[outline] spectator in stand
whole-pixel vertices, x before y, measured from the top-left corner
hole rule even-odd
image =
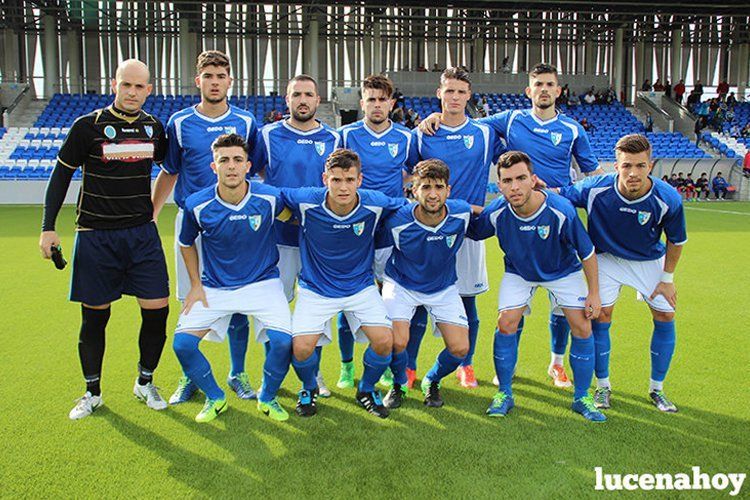
[[[723,80],[717,87],[717,93],[720,100],[724,100],[729,91],[729,85],[726,80]]]
[[[730,127],[729,132],[730,137],[735,138],[739,138],[740,136],[740,130],[738,125],[733,123]],[[731,122],[728,118],[727,121]]]
[[[666,80],[664,86],[664,91],[666,96],[670,98],[672,97],[672,86],[669,80]]]
[[[686,90],[685,83],[684,85],[684,80],[681,79],[678,83],[678,84],[674,86],[675,101],[681,104],[683,96]]]
[[[658,92],[663,92],[665,87],[659,78],[658,77],[653,86],[653,91]]]
[[[678,192],[684,195],[685,191],[685,179],[682,172],[678,172],[678,175],[676,181],[676,188]]]
[[[419,72],[426,72],[428,71],[424,65],[419,65],[416,71]]]
[[[647,114],[645,126],[645,131],[648,132],[653,132],[653,125],[654,123],[653,118],[650,112],[647,112]]]
[[[482,109],[484,113],[485,118],[486,117],[490,116],[491,112],[489,104],[485,95],[483,98],[482,96]]]
[[[434,63],[432,70],[432,72],[441,72],[443,71],[440,67],[438,63]]]
[[[405,120],[403,108],[399,107],[392,110],[390,118],[392,122],[397,123],[403,125]]]
[[[704,92],[703,90],[703,86],[700,80],[697,80],[693,90],[693,93],[697,94],[699,97],[699,101],[701,96],[702,96]]]
[[[673,173],[672,173],[670,178],[668,182],[669,182],[670,185],[676,189],[677,189],[678,185],[678,181],[677,174]]]
[[[414,129],[422,121],[419,115],[416,111],[412,109],[408,109],[406,112],[404,125],[410,129]]]
[[[595,127],[586,119],[588,118],[583,118],[579,121],[581,125],[587,133],[591,134],[595,129]]]
[[[512,70],[509,60],[509,56],[505,56],[502,62],[501,67],[501,72],[506,73],[510,73]]]
[[[705,172],[695,181],[696,199],[698,201],[700,201],[701,194],[704,194],[704,199],[708,200],[710,192],[709,185],[709,180]]]
[[[733,107],[736,105],[737,101],[736,97],[734,92],[731,92],[727,97],[726,102],[729,107]]]
[[[400,108],[398,107],[404,108],[405,106],[405,99],[403,93],[402,94],[398,88],[397,87],[394,91],[393,96],[392,98],[395,103],[394,108]]]
[[[610,86],[607,91],[605,97],[605,101],[607,104],[611,104],[617,100],[617,97],[616,92],[614,86]]]
[[[688,172],[687,177],[684,181],[683,188],[685,195],[687,201],[695,201],[696,193],[696,186],[695,182],[692,178],[692,174]]]
[[[669,178],[666,174],[662,176],[662,181],[668,184],[670,184]]]
[[[741,132],[741,136],[745,138],[750,138],[750,123],[747,123],[743,128]]]
[[[641,87],[641,91],[648,92],[652,90],[652,86],[650,81],[649,79],[645,79]]]
[[[725,200],[728,190],[729,184],[725,178],[723,177],[721,172],[718,172],[714,178],[712,182],[712,189],[717,200]]]
[[[700,136],[702,131],[705,126],[705,118],[701,117],[699,117],[696,121],[694,130],[696,137],[696,146],[699,146],[700,140]]]
[[[584,101],[588,104],[593,104],[596,102],[596,98],[593,91],[589,90],[589,91],[584,97]]]
[[[574,107],[579,105],[580,104],[580,100],[575,91],[573,91],[568,99],[567,104],[570,107]]]

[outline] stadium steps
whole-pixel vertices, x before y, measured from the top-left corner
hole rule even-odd
[[[30,101],[24,110],[20,112],[18,116],[14,116],[12,122],[13,127],[32,127],[38,118],[49,103],[49,100],[40,99],[36,99]]]
[[[338,128],[340,120],[338,120],[333,108],[333,103],[329,102],[321,102],[317,110],[316,114],[316,118],[320,121],[333,128]]]

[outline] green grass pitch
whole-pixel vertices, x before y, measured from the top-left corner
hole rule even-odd
[[[689,239],[676,275],[679,295],[677,351],[665,387],[681,411],[673,415],[660,414],[647,400],[651,317],[632,289],[624,289],[614,315],[611,377],[615,392],[607,424],[591,425],[570,411],[570,393],[552,387],[544,374],[549,361],[548,304],[543,292],[536,295],[535,313],[526,323],[514,389],[517,407],[506,420],[492,420],[483,415],[494,391],[491,349],[498,283],[503,269],[495,240],[486,242],[492,290],[478,298],[482,323],[475,363],[481,387],[472,391],[460,389],[454,376],[444,381],[445,408],[427,410],[416,395],[384,422],[369,415],[353,404],[354,391],[335,390],[332,398],[321,401],[318,417],[303,420],[293,415],[287,423],[274,423],[259,413],[252,402],[244,402],[229,394],[230,410],[209,426],[192,421],[203,401],[194,401],[159,413],[148,409],[131,396],[137,361],[138,310],[132,297],[115,303],[109,325],[102,386],[106,407],[82,421],[71,422],[66,415],[83,388],[76,346],[80,318],[79,307],[67,301],[69,268],[60,273],[40,258],[37,246],[40,217],[40,207],[0,207],[1,295],[4,314],[0,423],[4,444],[0,467],[0,496],[43,498],[74,497],[247,497],[470,498],[588,496],[594,495],[594,467],[601,466],[608,473],[683,472],[698,464],[706,473],[747,472],[750,461],[750,410],[747,372],[750,361],[750,331],[747,304],[750,293],[750,204],[728,203],[688,204]],[[181,373],[171,347],[171,333],[155,380],[167,398]],[[222,386],[228,369],[228,346],[203,344]],[[338,376],[339,354],[335,345],[324,350],[323,367],[325,379],[333,386]],[[58,219],[65,255],[71,256],[73,209],[66,208]],[[171,272],[174,209],[165,210],[160,227]],[[428,369],[443,343],[434,337],[426,337],[420,357],[420,375]],[[248,370],[256,386],[261,376],[262,348],[253,343],[248,354]],[[298,381],[291,370],[281,393],[281,403],[291,412]],[[174,328],[180,306],[173,300],[169,328]]]

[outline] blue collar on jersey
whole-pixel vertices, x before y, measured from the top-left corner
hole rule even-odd
[[[244,198],[237,205],[233,205],[223,200],[220,196],[218,190],[218,183],[216,184],[215,189],[215,198],[220,204],[229,209],[235,211],[239,211],[245,206],[252,195],[251,182],[245,181],[247,185],[248,189],[246,194]]]
[[[652,181],[652,185],[648,192],[640,198],[633,200],[629,200],[622,195],[619,191],[618,185],[618,181],[619,175],[616,174],[614,181],[614,190],[619,198],[626,204],[635,204],[643,201],[650,197],[654,189],[656,183],[654,178],[650,175],[647,177]]]
[[[322,207],[326,213],[337,220],[342,221],[347,219],[357,212],[360,207],[361,203],[361,196],[357,192],[357,203],[353,209],[347,214],[343,216],[336,215],[331,209],[328,208],[326,203],[329,191],[330,190],[326,189],[323,201],[321,204]]]
[[[556,110],[556,113],[554,117],[547,120],[546,121],[541,119],[536,116],[533,110],[533,108],[529,108],[529,113],[534,120],[540,125],[544,126],[549,124],[557,120],[560,115],[559,111]]]
[[[382,132],[378,133],[373,130],[368,126],[364,120],[362,120],[363,128],[370,134],[376,138],[379,139],[381,138],[390,132],[393,128],[393,122],[389,120],[390,124],[388,128]]]

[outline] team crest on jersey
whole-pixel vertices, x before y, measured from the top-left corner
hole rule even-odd
[[[638,221],[640,225],[644,225],[649,221],[651,216],[651,212],[643,211],[638,211]]]
[[[150,138],[152,138],[153,134],[153,127],[148,125],[144,126],[144,128],[146,135]]]
[[[116,131],[114,127],[109,125],[104,128],[104,133],[106,137],[110,139],[114,139],[116,136]]]
[[[237,133],[236,128],[237,127],[231,126],[225,126],[224,129],[224,133],[227,134],[235,134]]]
[[[451,248],[452,248],[454,244],[456,239],[456,235],[448,235],[445,240],[448,247]]]
[[[540,238],[544,240],[546,240],[548,237],[550,233],[550,226],[548,225],[539,225],[541,226],[537,226],[537,232]]]
[[[474,141],[474,136],[470,135],[464,135],[463,138],[464,143],[467,149],[471,149],[473,147]]]
[[[262,216],[260,215],[255,215],[248,217],[249,224],[251,228],[253,231],[257,231],[260,226],[262,222]]]
[[[562,139],[562,134],[558,132],[550,132],[550,137],[551,141],[555,146],[559,145]]]
[[[354,232],[356,236],[360,236],[363,232],[365,227],[365,223],[363,220],[362,222],[356,223],[352,226]]]
[[[397,143],[388,143],[388,150],[392,157],[396,157],[398,153],[399,148]]]
[[[314,142],[314,143],[317,153],[322,157],[325,152],[325,143],[317,141]]]

